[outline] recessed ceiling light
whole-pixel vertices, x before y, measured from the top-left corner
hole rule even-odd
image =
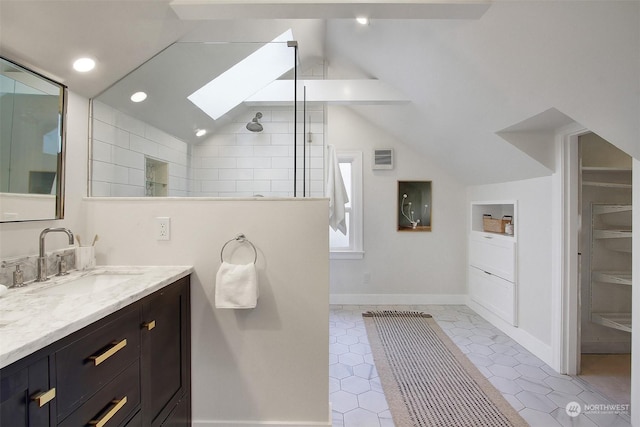
[[[357,17],[356,20],[359,24],[364,25],[368,25],[369,23],[369,19],[367,17],[361,16],[362,17]]]
[[[130,98],[132,102],[136,102],[136,103],[144,101],[147,97],[147,94],[144,92],[141,91],[134,93]]]
[[[199,137],[203,136],[208,132],[204,129],[199,129],[197,130],[196,131],[196,136]]]
[[[73,67],[74,69],[79,72],[87,72],[93,70],[95,66],[95,62],[94,60],[90,58],[84,57],[85,58],[80,58],[75,61],[74,60]]]

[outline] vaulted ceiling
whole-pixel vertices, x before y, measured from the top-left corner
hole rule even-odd
[[[378,78],[404,93],[411,102],[403,105],[355,105],[351,107],[379,128],[440,162],[456,179],[469,184],[523,179],[551,174],[555,166],[549,161],[554,131],[575,121],[640,159],[640,1],[493,1],[441,2],[427,10],[422,2],[388,2],[370,1],[371,24],[362,27],[346,17],[344,7],[365,2],[317,2],[302,0],[280,7],[260,5],[269,2],[253,0],[260,7],[248,8],[245,1],[228,2],[224,9],[189,9],[189,3],[213,3],[205,1],[171,0],[138,1],[134,0],[0,0],[0,54],[65,83],[71,91],[90,99],[175,41],[269,41],[290,26],[300,47],[301,64],[323,61],[328,67],[328,78]],[[71,69],[72,60],[84,54],[97,58],[97,69],[89,74],[77,74]],[[317,9],[308,9],[309,3],[316,3]],[[424,9],[409,9],[416,3]],[[226,19],[213,19],[218,14]]]

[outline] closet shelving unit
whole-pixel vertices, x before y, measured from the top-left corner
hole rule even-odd
[[[631,204],[592,204],[592,211],[591,280],[591,321],[604,326],[624,331],[631,332],[631,321],[630,298],[626,298],[630,293],[632,283],[631,262],[631,216],[632,208]],[[594,295],[609,295],[608,301],[603,301],[603,297],[594,302]],[[600,290],[594,288],[607,286],[611,288]]]
[[[580,136],[579,152],[580,172],[580,213],[578,220],[581,225],[579,234],[580,250],[580,351],[585,354],[612,353],[624,354],[631,352],[631,322],[632,308],[631,303],[632,281],[631,277],[632,257],[632,158],[625,153],[594,134]]]
[[[632,185],[630,181],[631,172],[631,168],[619,167],[587,166],[582,166],[581,168],[583,175],[582,185],[592,187],[598,187],[616,189],[632,189]]]

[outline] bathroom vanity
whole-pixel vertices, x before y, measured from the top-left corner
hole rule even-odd
[[[0,300],[0,339],[2,343],[0,350],[0,425],[5,426],[189,426],[191,410],[190,399],[190,267],[109,267],[108,271],[96,270],[58,282],[34,284],[15,290]]]

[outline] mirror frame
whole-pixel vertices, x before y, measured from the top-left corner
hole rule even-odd
[[[12,220],[4,220],[0,215],[0,223],[59,220],[64,218],[65,194],[65,175],[66,141],[67,119],[68,90],[67,86],[25,66],[7,57],[0,55],[0,59],[7,62],[21,70],[60,88],[59,105],[60,123],[59,128],[60,146],[60,150],[57,157],[55,211],[54,217],[48,218],[28,218]],[[7,193],[10,194],[26,194],[24,193]]]

